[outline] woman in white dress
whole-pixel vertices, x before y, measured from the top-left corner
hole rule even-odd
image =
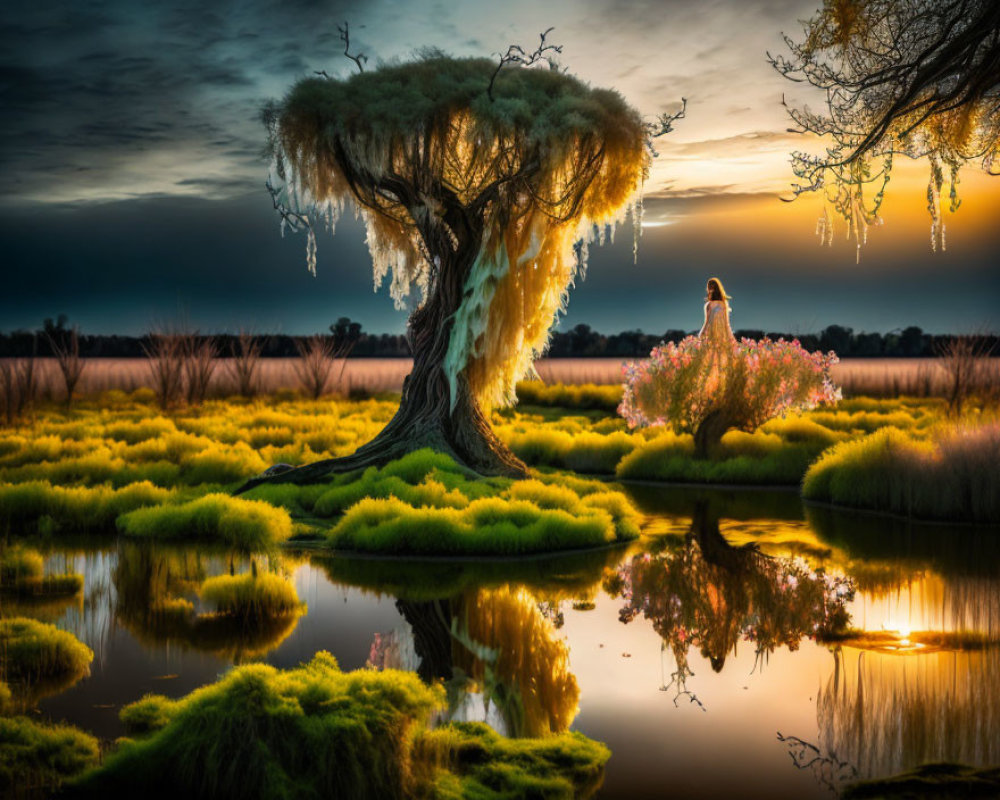
[[[722,378],[732,356],[732,344],[735,340],[731,327],[729,318],[731,311],[729,304],[729,298],[718,278],[713,277],[708,280],[706,288],[707,293],[704,308],[704,324],[698,335],[707,351],[705,361],[705,391],[708,395],[721,394],[725,387],[721,385]]]
[[[728,345],[734,339],[729,320],[731,309],[728,302],[730,298],[726,293],[719,279],[714,277],[708,280],[706,288],[707,293],[704,308],[704,323],[698,338],[706,339],[714,344]]]

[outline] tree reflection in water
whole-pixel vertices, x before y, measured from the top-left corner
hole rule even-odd
[[[754,646],[758,663],[781,645],[795,651],[803,637],[813,638],[845,628],[849,618],[845,606],[855,595],[851,580],[812,569],[801,559],[779,559],[766,556],[752,546],[736,548],[728,544],[719,531],[719,519],[708,501],[698,500],[689,532],[679,547],[669,547],[660,553],[636,556],[605,576],[604,587],[613,596],[620,596],[626,602],[619,614],[623,624],[641,616],[649,620],[675,658],[676,670],[661,689],[675,689],[674,704],[684,697],[701,705],[687,687],[687,679],[693,675],[688,664],[689,649],[695,647],[717,673],[722,670],[729,652],[734,652],[741,639]]]
[[[412,630],[412,650],[419,659],[419,665],[408,665],[402,655],[411,649],[399,634],[376,637],[371,660],[375,667],[415,667],[425,681],[444,680],[448,690],[449,718],[460,719],[482,715],[505,736],[534,737],[567,731],[578,711],[579,690],[575,676],[569,671],[569,651],[550,620],[542,613],[534,595],[524,587],[505,586],[493,589],[467,591],[453,597],[430,600],[397,600],[397,606]],[[482,704],[482,712],[474,711],[477,698]]]

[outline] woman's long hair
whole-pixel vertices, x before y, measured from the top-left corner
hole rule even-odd
[[[726,292],[720,280],[715,277],[711,277],[707,283],[707,292],[706,301],[723,301],[728,306],[731,297]]]

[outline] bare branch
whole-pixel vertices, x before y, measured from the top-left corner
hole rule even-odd
[[[367,56],[362,53],[351,55],[350,51],[349,24],[346,20],[343,25],[337,26],[341,41],[344,43],[344,55],[356,64],[360,72],[364,73],[364,65],[368,60]],[[323,75],[329,77],[324,71]]]
[[[493,93],[494,84],[503,67],[509,64],[518,64],[524,67],[529,67],[543,61],[548,63],[550,69],[559,69],[559,65],[552,54],[556,53],[561,54],[563,49],[561,45],[548,44],[546,40],[547,36],[555,27],[550,27],[540,34],[540,43],[534,52],[527,53],[520,45],[511,44],[505,54],[500,55],[498,64],[491,77],[487,90],[488,95],[491,101],[495,99]]]

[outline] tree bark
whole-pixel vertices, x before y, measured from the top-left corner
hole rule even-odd
[[[404,382],[400,406],[393,418],[378,435],[351,455],[261,475],[249,480],[234,493],[239,494],[264,483],[318,483],[335,474],[385,464],[415,450],[429,448],[449,455],[458,463],[481,475],[519,477],[527,476],[527,468],[494,433],[463,373],[458,374],[454,409],[451,405],[451,388],[443,366],[452,332],[454,316],[464,299],[465,283],[481,245],[481,233],[469,220],[463,209],[450,209],[447,220],[459,243],[457,249],[443,232],[432,230],[424,232],[424,240],[437,265],[437,273],[427,300],[410,316],[407,335],[414,357],[413,369]]]
[[[722,437],[731,425],[728,418],[722,411],[717,410],[709,413],[699,425],[694,434],[695,457],[701,459],[709,458],[717,449]]]

